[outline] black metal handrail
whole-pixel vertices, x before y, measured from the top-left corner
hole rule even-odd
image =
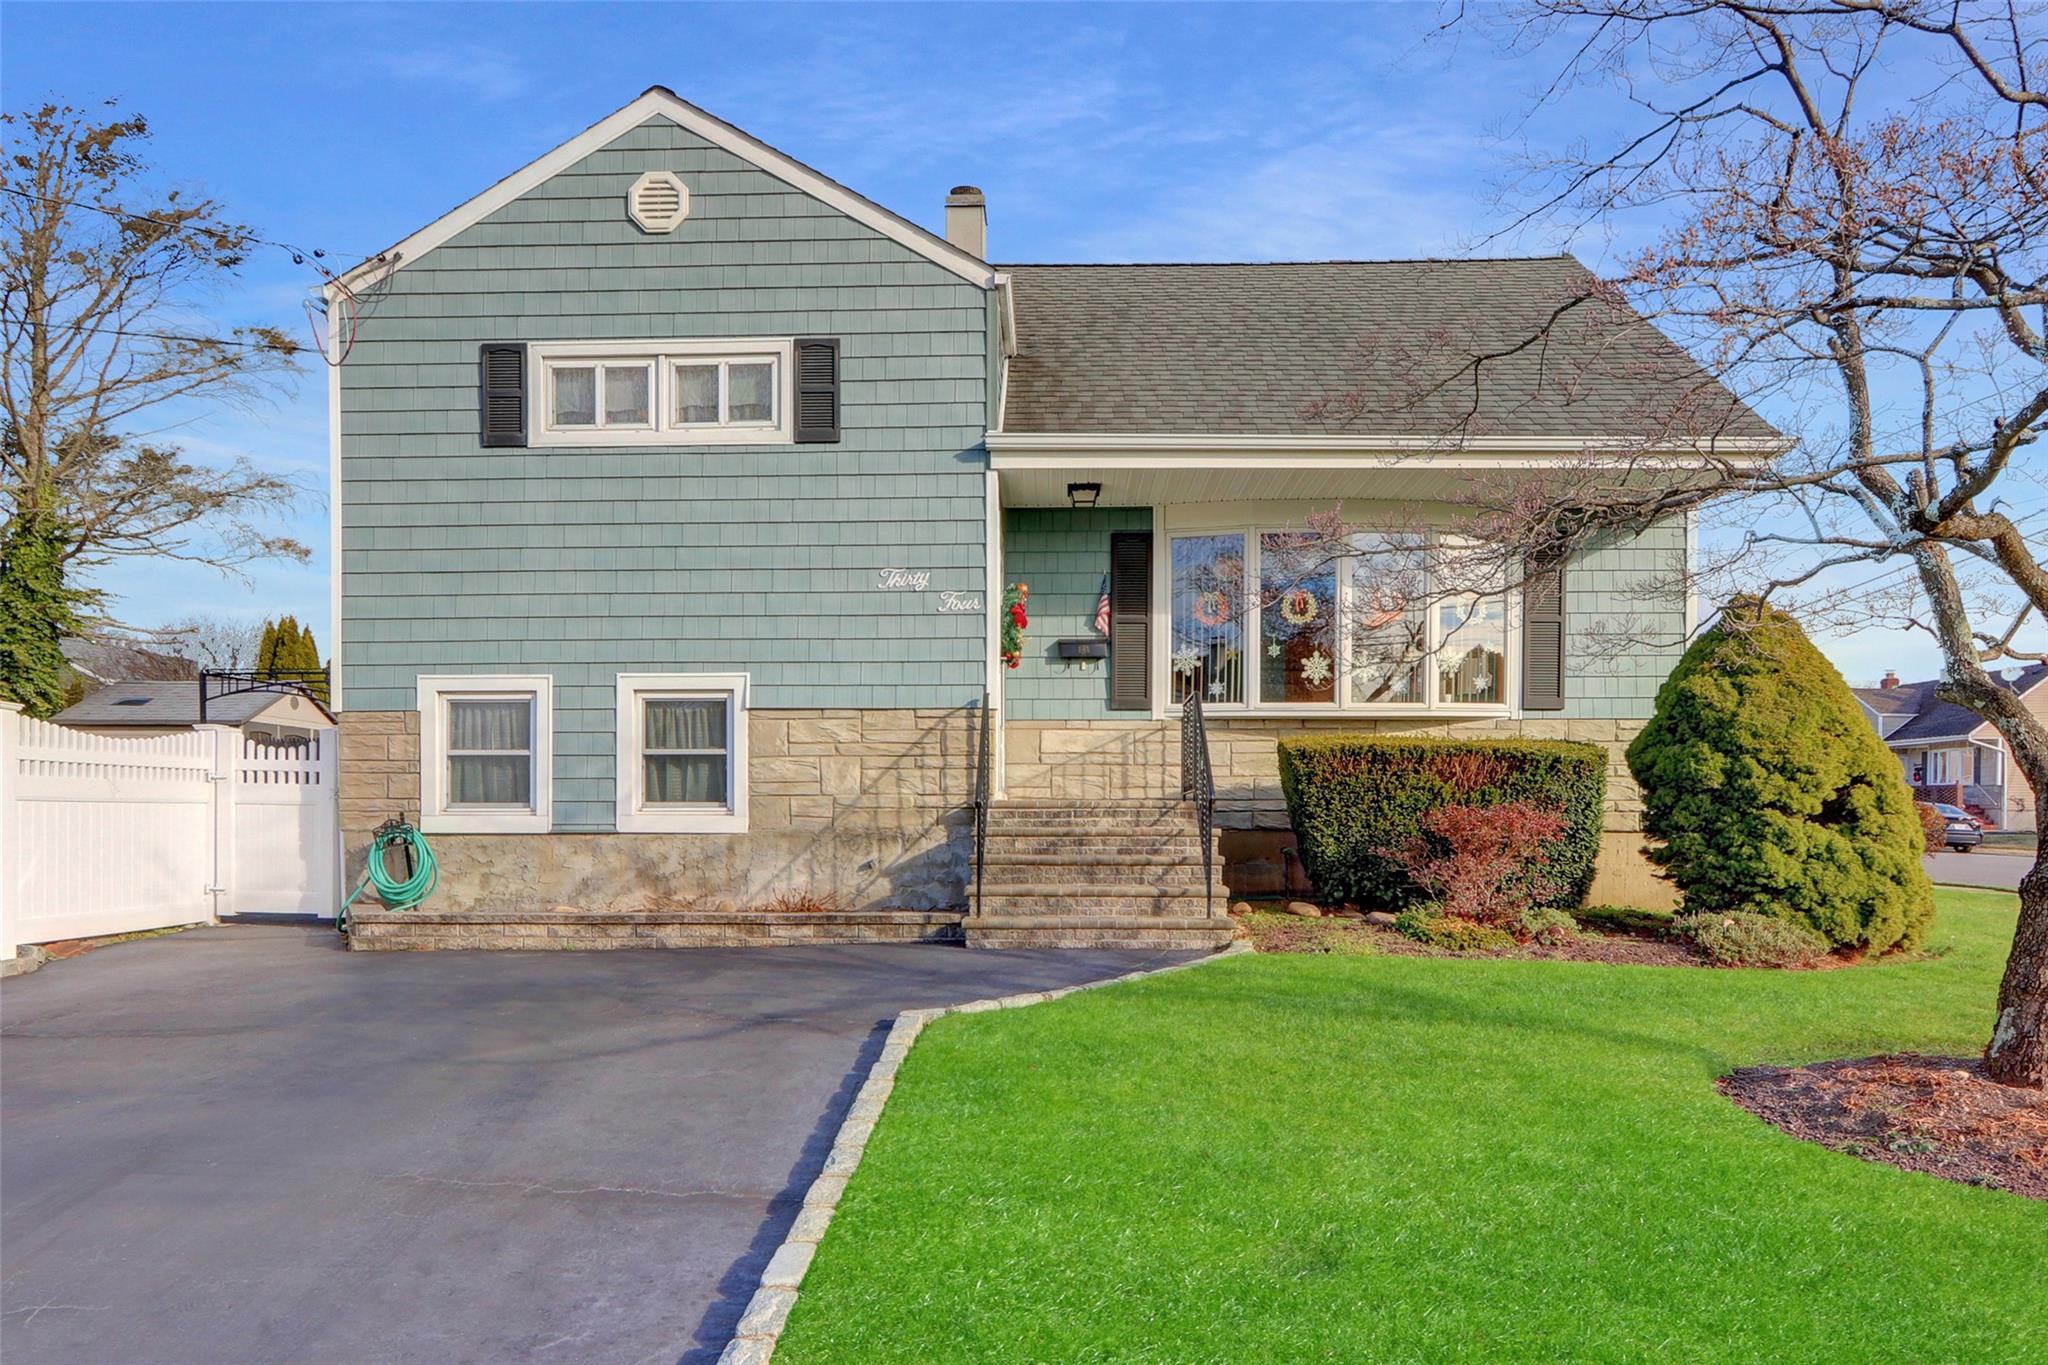
[[[1181,796],[1195,805],[1203,858],[1206,913],[1214,915],[1213,851],[1215,791],[1204,717],[1198,692],[1191,690],[1184,704],[1181,721]]]
[[[328,668],[322,667],[317,669],[201,670],[199,677],[199,711],[201,723],[207,723],[210,701],[228,696],[254,692],[270,692],[307,696],[319,701],[321,693],[329,691],[330,678]]]
[[[989,808],[992,799],[993,737],[994,720],[989,692],[985,689],[982,697],[974,806],[974,882],[973,913],[979,915],[982,911],[982,890]]]

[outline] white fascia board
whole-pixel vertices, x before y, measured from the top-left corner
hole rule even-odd
[[[1005,273],[998,273],[993,276],[995,286],[998,291],[1001,324],[1000,333],[1002,354],[1006,360],[1017,353],[1017,333],[1012,276]]]
[[[1449,467],[1498,467],[1511,456],[1550,457],[1607,451],[1646,468],[1695,468],[1704,460],[1719,458],[1745,463],[1768,459],[1785,447],[1776,440],[1733,440],[1698,449],[1679,448],[1640,455],[1630,443],[1614,438],[1544,437],[1499,437],[1450,440],[1424,435],[1301,435],[1101,433],[1017,433],[994,430],[985,438],[999,468],[1056,468],[1080,458],[1112,468],[1200,467],[1204,468],[1269,467],[1280,456],[1299,456],[1304,467],[1384,467],[1392,463],[1414,461]]]
[[[350,286],[406,267],[446,241],[652,117],[662,116],[984,289],[994,288],[994,274],[987,263],[660,87],[653,87],[624,107],[384,251],[340,275],[341,282]]]
[[[331,284],[326,291],[328,302],[327,392],[329,488],[330,613],[329,626],[329,695],[334,709],[343,709],[343,557],[342,396],[342,367],[339,347],[343,318],[334,304],[337,292]]]

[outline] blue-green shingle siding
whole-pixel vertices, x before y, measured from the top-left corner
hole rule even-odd
[[[1010,717],[1023,720],[1130,719],[1133,713],[1110,711],[1107,665],[1059,661],[1054,651],[1059,638],[1099,639],[1094,627],[1104,576],[1108,572],[1110,535],[1114,531],[1151,529],[1150,508],[1047,509],[1022,507],[1004,512],[1004,583],[1027,583],[1031,590],[1027,613],[1031,623],[1021,664],[1004,676],[1004,702]]]
[[[658,116],[553,177],[393,274],[367,306],[362,335],[341,374],[343,706],[355,710],[411,709],[420,673],[548,672],[555,680],[557,829],[611,828],[615,675],[620,671],[748,672],[758,707],[943,707],[978,700],[984,681],[984,620],[934,610],[938,589],[980,590],[985,582],[984,434],[990,419],[991,297],[976,285]],[[811,336],[841,338],[842,442],[818,445],[485,449],[478,444],[477,345],[487,341]],[[675,170],[691,188],[690,217],[671,235],[644,235],[624,211],[628,186],[651,169]],[[888,566],[930,570],[932,593],[877,591],[876,572]]]
[[[1686,550],[1684,521],[1671,519],[1632,538],[1608,538],[1583,552],[1570,564],[1566,581],[1567,666],[1564,715],[1572,718],[1642,720],[1652,715],[1656,693],[1686,648],[1687,610],[1682,587]]]

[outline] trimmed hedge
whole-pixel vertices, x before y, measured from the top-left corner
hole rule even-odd
[[[1551,870],[1562,889],[1548,904],[1566,909],[1581,904],[1592,880],[1601,837],[1608,755],[1596,744],[1545,740],[1456,740],[1356,735],[1333,735],[1278,742],[1281,783],[1306,872],[1322,897],[1369,906],[1404,907],[1424,899],[1400,865],[1384,855],[1416,840],[1424,814],[1445,805],[1493,806],[1521,800],[1561,813],[1568,827],[1552,850]]]

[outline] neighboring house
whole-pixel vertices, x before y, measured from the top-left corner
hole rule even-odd
[[[116,680],[174,680],[197,679],[200,667],[190,659],[146,649],[125,641],[70,637],[60,643],[65,666],[60,675],[60,684],[68,695],[75,689],[81,697]]]
[[[335,717],[316,698],[293,686],[278,684],[206,697],[203,717],[199,681],[113,681],[51,718],[53,723],[98,734],[138,737],[187,730],[203,723],[232,726],[249,738],[274,743],[307,740],[335,727]]]
[[[1899,758],[1907,781],[1919,799],[1961,805],[1995,828],[2028,827],[2035,822],[2036,798],[2024,775],[2012,764],[2005,740],[1993,727],[1965,707],[1936,697],[1939,681],[1902,682],[1889,670],[1877,687],[1852,689],[1880,735]],[[2002,684],[2017,692],[2037,715],[2048,716],[2048,665],[2034,665],[1993,675]]]
[[[329,291],[337,320],[361,304],[348,359],[330,372],[344,842],[358,867],[373,828],[397,807],[417,812],[441,859],[440,910],[514,913],[751,904],[805,890],[848,907],[958,908],[968,900],[984,697],[994,709],[995,826],[1013,840],[984,887],[987,941],[1146,941],[1141,909],[1207,943],[1218,933],[1205,890],[1093,885],[1180,877],[1031,832],[1146,815],[1116,802],[1178,795],[1181,710],[1192,693],[1205,703],[1232,885],[1276,884],[1289,843],[1273,741],[1309,730],[1584,737],[1615,754],[1603,895],[1650,894],[1622,752],[1688,637],[1690,603],[1644,592],[1691,552],[1683,520],[1588,550],[1526,610],[1519,593],[1394,611],[1381,632],[1341,649],[1332,628],[1357,590],[1348,570],[1308,583],[1316,603],[1248,610],[1281,536],[1331,507],[1384,530],[1383,550],[1438,533],[1472,479],[1513,479],[1636,435],[1643,412],[1685,404],[1719,413],[1713,449],[1736,459],[1778,448],[1781,439],[1632,313],[1524,343],[1592,280],[1574,259],[1181,266],[989,265],[982,193],[955,189],[940,238],[659,88],[360,266]],[[1019,667],[1001,666],[995,609],[1012,583],[1029,584],[1030,631]],[[1506,351],[1475,380],[1420,393],[1421,358]],[[1347,392],[1343,427],[1304,418],[1308,399]]]

